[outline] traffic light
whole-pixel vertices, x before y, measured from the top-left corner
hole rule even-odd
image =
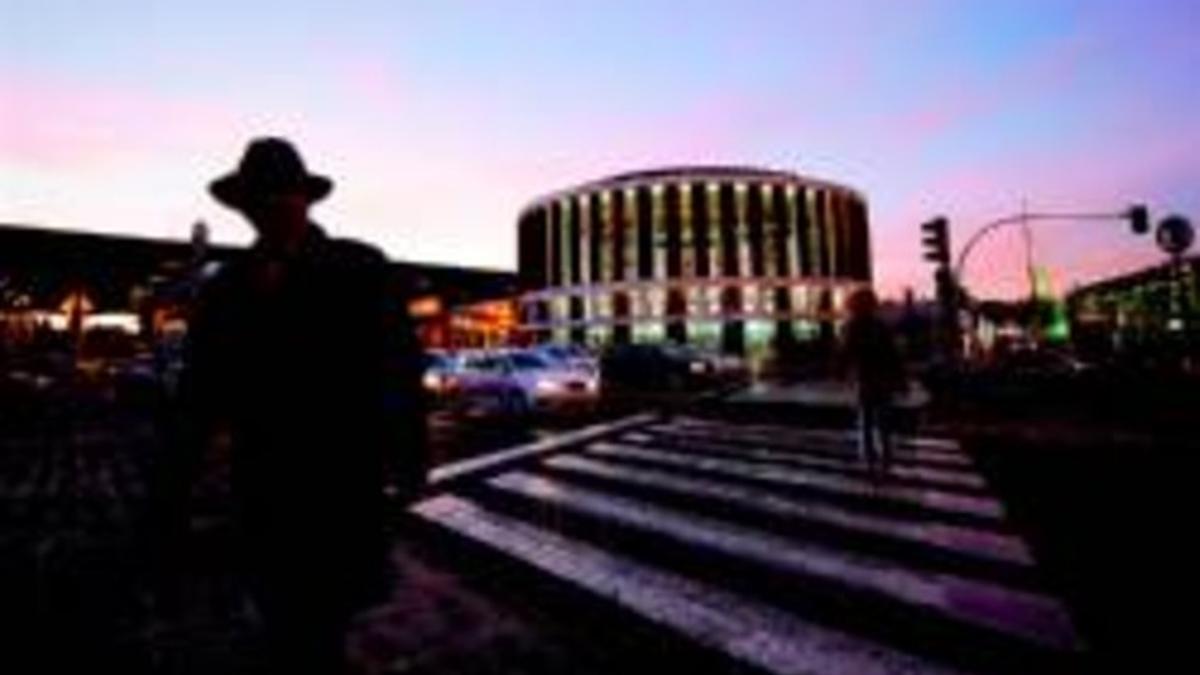
[[[925,248],[924,255],[925,260],[936,263],[942,266],[948,266],[950,262],[950,253],[948,227],[948,220],[943,217],[938,217],[922,224],[922,242]]]
[[[1134,233],[1140,235],[1146,234],[1150,228],[1149,215],[1147,207],[1142,204],[1135,204],[1130,207],[1126,213],[1129,219],[1131,228]]]

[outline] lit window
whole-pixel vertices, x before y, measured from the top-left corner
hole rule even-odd
[[[791,289],[792,295],[792,302],[793,312],[798,315],[806,315],[812,311],[809,289],[807,286],[796,286]]]
[[[646,294],[647,298],[647,312],[645,316],[656,318],[661,318],[665,316],[666,312],[665,302],[666,296],[664,289],[660,287],[656,287],[648,290]]]
[[[689,316],[704,316],[708,314],[707,291],[707,287],[703,286],[694,286],[686,289],[687,307],[687,312]]]
[[[647,320],[634,322],[632,327],[633,333],[633,340],[637,343],[651,343],[662,342],[665,338],[665,329],[663,323],[659,321]]]

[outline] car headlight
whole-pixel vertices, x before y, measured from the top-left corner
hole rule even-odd
[[[694,374],[702,374],[706,372],[707,368],[705,362],[701,361],[692,361],[690,364],[690,371]]]
[[[538,392],[545,393],[552,393],[560,391],[562,387],[559,383],[551,380],[538,380],[535,386]]]
[[[425,373],[422,379],[423,387],[429,390],[438,390],[441,386],[441,380],[437,374],[431,373]]]

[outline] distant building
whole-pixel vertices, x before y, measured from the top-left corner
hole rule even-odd
[[[245,247],[227,246],[99,234],[0,224],[0,314],[45,312],[56,324],[64,322],[58,314],[73,315],[62,308],[86,307],[88,312],[109,315],[140,315],[144,329],[150,329],[156,314],[187,303],[185,288],[192,269],[215,266],[245,254]],[[515,297],[517,275],[507,272],[408,262],[391,262],[393,287],[410,305],[426,310],[418,316],[422,336],[438,335],[432,326],[450,322],[454,309],[494,299]],[[203,260],[196,260],[197,251],[202,251]]]
[[[1077,288],[1068,295],[1067,302],[1073,325],[1072,330],[1076,344],[1090,353],[1107,354],[1189,345],[1193,352],[1200,341],[1200,322],[1196,319],[1200,306],[1197,278],[1200,273],[1200,255],[1182,259],[1179,264],[1165,263]]]
[[[773,347],[831,338],[849,293],[872,282],[866,201],[850,188],[785,172],[739,167],[678,167],[622,174],[560,191],[534,201],[521,212],[518,224],[522,327],[535,339],[598,345],[671,340],[737,354],[761,352]]]

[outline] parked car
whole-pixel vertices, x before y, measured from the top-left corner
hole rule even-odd
[[[606,351],[601,361],[601,371],[605,384],[620,386],[675,390],[699,384],[711,383],[722,373],[720,363],[686,345],[666,344],[627,344],[613,347]]]
[[[574,344],[547,343],[533,348],[533,352],[553,362],[578,371],[591,374],[598,372],[599,365],[595,356],[582,346]]]
[[[423,387],[435,403],[443,403],[453,396],[458,386],[457,377],[461,368],[460,359],[447,353],[436,351],[429,351],[424,354],[425,361],[422,382]]]
[[[459,410],[468,413],[496,414],[518,416],[556,409],[594,405],[599,399],[599,377],[594,373],[586,373],[553,361],[532,350],[474,353],[465,357],[457,377],[456,403]]]

